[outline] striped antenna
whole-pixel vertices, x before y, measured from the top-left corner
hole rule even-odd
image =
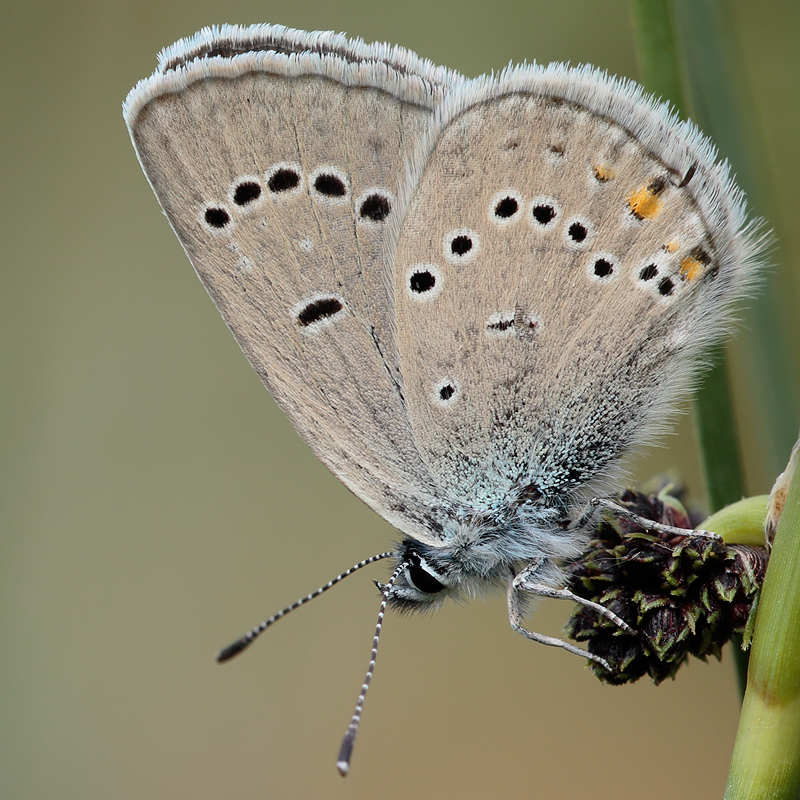
[[[382,586],[382,597],[373,642],[370,661],[364,681],[356,705],[355,710],[341,745],[337,761],[337,768],[340,774],[344,777],[348,774],[350,766],[350,760],[362,713],[364,701],[374,672],[380,635],[386,608],[391,589],[400,574],[409,565],[403,561],[395,569],[387,583]]]
[[[322,594],[345,578],[364,567],[377,561],[398,555],[393,552],[384,552],[359,562],[327,583],[311,593],[278,612],[252,629],[239,639],[220,651],[216,657],[217,663],[224,663],[243,651],[264,631],[273,624],[291,612]]]

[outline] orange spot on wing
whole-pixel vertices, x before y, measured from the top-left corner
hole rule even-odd
[[[679,247],[679,243],[677,241],[673,241],[666,244],[663,248],[669,253],[673,253],[677,251]]]
[[[663,204],[657,195],[659,192],[654,191],[653,184],[643,186],[628,197],[628,202],[631,212],[639,219],[645,219],[649,220],[655,218],[661,210]]]
[[[616,174],[612,168],[604,165],[594,165],[594,173],[597,180],[601,182],[606,182],[615,178]]]
[[[691,282],[700,277],[703,271],[703,266],[702,262],[692,256],[687,256],[681,260],[680,270],[682,277]]]

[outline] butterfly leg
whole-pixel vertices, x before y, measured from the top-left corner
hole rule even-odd
[[[641,516],[607,498],[593,498],[581,516],[575,521],[571,527],[582,528],[594,517],[598,509],[607,510],[617,516],[631,521],[646,531],[671,535],[690,536],[718,540],[722,539],[718,534],[700,529],[686,529],[668,525],[651,520]]]
[[[579,657],[588,659],[597,663],[610,672],[613,671],[609,663],[604,659],[588,652],[563,640],[530,631],[523,626],[519,602],[519,590],[515,585],[515,577],[509,581],[507,595],[509,619],[512,629],[531,640],[545,645],[559,647]]]
[[[567,588],[555,589],[546,585],[536,582],[533,578],[539,570],[539,563],[534,563],[522,570],[513,580],[513,586],[518,591],[524,591],[537,596],[555,599],[565,599],[594,610],[611,621],[627,633],[636,633],[627,623],[605,606],[579,596]]]

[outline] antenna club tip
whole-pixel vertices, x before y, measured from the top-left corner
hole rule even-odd
[[[231,659],[243,651],[250,644],[251,640],[244,636],[243,638],[222,649],[217,655],[216,658],[217,663],[223,663]]]
[[[351,725],[346,734],[342,742],[336,763],[337,769],[342,777],[346,777],[350,769],[350,762],[357,726],[355,728]]]

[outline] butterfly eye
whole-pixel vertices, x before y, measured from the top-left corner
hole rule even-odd
[[[413,587],[426,594],[434,594],[438,593],[446,588],[435,576],[425,568],[419,555],[415,553],[411,553],[408,557],[408,565],[406,569],[406,573],[408,580]]]

